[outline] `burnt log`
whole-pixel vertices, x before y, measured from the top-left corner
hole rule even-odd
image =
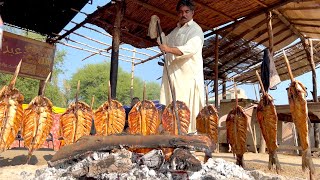
[[[175,149],[171,157],[170,158],[170,163],[171,169],[175,170],[186,171],[191,171],[195,172],[201,170],[202,166],[200,161],[194,156],[191,153],[191,152],[185,149],[182,149],[178,148],[180,149]]]
[[[49,167],[54,167],[86,157],[89,154],[95,151],[110,151],[114,149],[127,148],[151,148],[155,149],[162,148],[182,148],[197,151],[201,151],[205,153],[205,159],[212,157],[212,153],[215,147],[215,146],[207,135],[151,135],[147,136],[137,135],[112,135],[110,136],[84,136],[77,141],[76,143],[64,146],[58,151],[55,154],[52,158],[48,163]]]

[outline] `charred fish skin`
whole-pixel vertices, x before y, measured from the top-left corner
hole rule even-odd
[[[269,170],[271,169],[273,165],[276,165],[276,170],[278,174],[281,169],[281,168],[277,155],[276,151],[278,147],[277,138],[277,123],[278,119],[275,106],[274,107],[273,98],[268,94],[264,94],[261,98],[257,108],[257,118],[263,136],[266,142],[267,147],[269,152],[269,162],[268,166]]]
[[[228,115],[226,120],[227,134],[227,140],[231,145],[233,154],[236,154],[237,159],[236,164],[240,166],[245,167],[243,156],[243,155],[247,150],[246,144],[247,134],[247,127],[248,119],[244,112],[243,108],[241,106],[237,106],[232,110],[230,111]]]
[[[24,98],[22,94],[15,88],[11,89],[7,86],[5,86],[1,89],[0,94],[0,153],[8,149],[14,141],[21,125],[23,113],[22,105]]]
[[[298,81],[293,81],[288,89],[288,96],[290,108],[290,110],[292,117],[294,123],[298,132],[301,146],[302,148],[302,168],[304,171],[307,167],[310,171],[312,176],[315,172],[315,168],[312,160],[311,153],[311,149],[309,139],[309,131],[308,133],[309,125],[309,121],[307,104],[306,97],[307,92],[306,89],[302,83]]]
[[[219,142],[218,141],[218,124],[219,118],[218,113],[216,109],[213,105],[207,105],[209,106],[205,106],[199,113],[196,118],[196,124],[197,132],[204,134],[208,134],[211,140],[215,143]]]

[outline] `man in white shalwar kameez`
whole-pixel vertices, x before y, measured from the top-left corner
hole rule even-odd
[[[174,30],[164,38],[164,43],[159,45],[160,50],[166,53],[166,59],[168,66],[168,72],[171,80],[175,88],[176,100],[182,101],[186,103],[190,110],[190,125],[188,131],[190,133],[196,132],[196,117],[201,109],[204,107],[204,83],[203,68],[202,49],[204,41],[204,37],[202,29],[197,23],[193,21],[194,5],[191,0],[180,0],[177,5],[176,9],[179,17],[179,22]],[[165,68],[164,69],[162,79],[160,98],[160,103],[167,105],[172,102],[172,98],[168,81],[168,77]]]

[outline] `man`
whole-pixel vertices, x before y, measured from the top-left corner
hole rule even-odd
[[[204,41],[204,37],[202,29],[197,23],[193,21],[194,9],[194,3],[190,0],[180,0],[176,7],[179,19],[177,26],[172,32],[165,37],[164,41],[165,43],[159,45],[160,50],[166,53],[166,59],[168,66],[168,73],[175,88],[176,99],[185,102],[189,108],[190,112],[191,121],[188,131],[190,134],[196,132],[196,117],[204,105],[204,83],[203,68],[202,49]],[[162,79],[160,98],[160,103],[167,105],[172,102],[172,98],[168,81],[168,77],[165,68],[164,69]]]

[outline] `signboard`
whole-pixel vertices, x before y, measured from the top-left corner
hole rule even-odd
[[[0,50],[0,72],[9,73],[14,74],[17,64],[22,60],[21,70],[20,68],[19,76],[23,76],[41,80],[45,80],[51,70],[52,72],[55,50],[55,46],[50,44],[38,41],[32,39],[17,35],[8,32],[4,32],[3,39],[2,50]]]

